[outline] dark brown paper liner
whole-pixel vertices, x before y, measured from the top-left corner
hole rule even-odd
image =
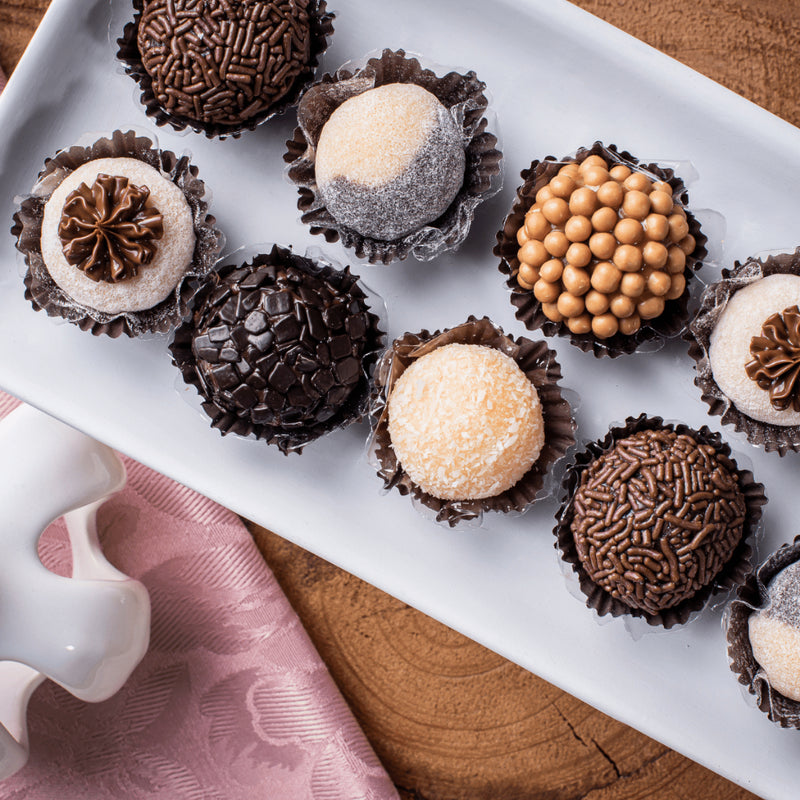
[[[371,376],[380,350],[384,345],[384,332],[380,330],[380,319],[367,309],[368,327],[367,344],[362,360],[362,372],[358,384],[337,413],[327,421],[289,432],[281,428],[265,424],[258,425],[239,417],[218,405],[207,395],[202,381],[198,376],[192,346],[194,323],[191,316],[177,329],[169,346],[173,363],[180,371],[185,383],[194,387],[203,401],[201,406],[211,421],[211,427],[219,430],[222,435],[233,434],[245,437],[252,436],[275,445],[285,454],[292,452],[301,453],[304,446],[322,436],[360,420],[367,414],[370,398]],[[309,274],[320,275],[334,283],[344,292],[355,289],[366,303],[366,296],[358,284],[359,276],[351,274],[349,266],[341,270],[297,256],[289,249],[274,244],[270,253],[258,255],[246,261],[262,265],[293,266]],[[190,311],[198,309],[218,285],[221,277],[240,267],[240,262],[234,261],[220,266],[207,276],[192,299]],[[312,272],[308,266],[307,261],[312,261],[316,271]]]
[[[353,73],[340,69],[335,75],[325,74],[303,97],[298,108],[298,124],[292,139],[287,141],[287,152],[283,158],[289,165],[286,175],[299,189],[298,205],[302,221],[310,225],[311,234],[322,234],[329,243],[340,240],[345,247],[354,249],[357,255],[372,262],[388,264],[411,255],[420,260],[429,260],[444,251],[459,246],[467,236],[477,205],[493,193],[492,181],[501,171],[502,154],[496,149],[497,137],[486,130],[488,122],[483,115],[489,105],[485,93],[486,85],[471,71],[465,74],[451,72],[440,78],[431,70],[423,68],[417,59],[407,57],[403,50],[393,51],[387,49],[378,57],[369,59],[364,67]],[[390,241],[366,237],[339,223],[327,209],[317,187],[315,175],[315,152],[321,130],[335,109],[348,99],[371,88],[397,82],[417,84],[430,92],[446,107],[463,106],[463,131],[470,139],[465,151],[466,161],[464,184],[450,206],[438,219],[403,237]]]
[[[215,227],[216,220],[208,211],[205,185],[197,176],[199,171],[186,156],[179,157],[170,151],[155,149],[150,139],[136,136],[134,132],[114,131],[109,138],[102,138],[87,147],[76,146],[57,152],[55,156],[47,159],[37,181],[46,190],[23,199],[17,212],[11,232],[17,239],[17,248],[23,253],[28,268],[24,278],[25,296],[36,310],[44,310],[50,316],[59,316],[95,335],[104,334],[114,338],[122,334],[133,337],[148,333],[164,333],[179,322],[195,289],[192,279],[210,272],[216,260],[223,243],[222,233]],[[192,211],[196,241],[192,264],[168,297],[153,308],[137,312],[105,313],[76,302],[53,281],[44,262],[41,251],[41,230],[45,204],[52,193],[65,177],[87,161],[109,157],[131,157],[143,161],[161,172],[181,189]]]
[[[739,469],[728,446],[721,437],[704,426],[698,431],[685,425],[665,423],[662,418],[642,414],[636,418],[628,417],[622,427],[613,427],[603,439],[589,443],[583,451],[578,453],[563,478],[562,487],[567,496],[556,514],[557,525],[554,530],[563,561],[571,565],[578,577],[581,590],[586,597],[586,605],[601,615],[642,617],[649,625],[667,628],[686,623],[693,613],[702,609],[711,595],[740,583],[750,567],[752,548],[748,540],[755,532],[762,513],[761,508],[767,501],[762,484],[755,482],[751,471]],[[651,614],[641,609],[631,607],[612,596],[592,581],[580,561],[570,527],[574,516],[572,503],[582,475],[590,463],[611,449],[617,441],[644,430],[655,430],[664,428],[692,436],[698,443],[713,446],[720,461],[738,475],[740,489],[744,497],[747,514],[743,528],[742,539],[723,568],[708,585],[686,600],[657,614]]]
[[[684,339],[689,343],[689,354],[695,362],[696,374],[694,383],[702,391],[702,399],[709,405],[709,414],[721,416],[722,424],[733,425],[736,431],[743,432],[750,443],[762,447],[768,452],[778,452],[781,457],[790,451],[800,452],[800,426],[781,426],[758,421],[742,413],[724,393],[714,379],[708,356],[711,335],[731,296],[741,288],[761,278],[774,274],[787,274],[800,275],[800,248],[791,253],[768,256],[763,260],[751,258],[742,263],[736,262],[733,270],[724,269],[720,280],[706,288],[701,299],[701,305],[684,335]]]
[[[749,636],[749,617],[754,611],[764,607],[768,603],[767,592],[768,583],[782,570],[800,559],[800,536],[796,536],[792,544],[786,544],[770,555],[756,571],[748,574],[737,589],[736,595],[729,605],[726,618],[726,632],[731,670],[737,674],[739,682],[754,696],[759,709],[768,715],[769,719],[785,728],[800,728],[800,703],[784,696],[770,686],[763,671],[754,656]]]
[[[133,0],[134,20],[126,24],[122,35],[117,41],[118,49],[117,58],[122,62],[125,72],[137,82],[141,90],[140,101],[147,115],[159,126],[169,125],[178,132],[188,128],[209,138],[238,138],[245,130],[253,130],[259,125],[286,111],[289,107],[296,105],[305,90],[313,82],[318,64],[328,45],[328,41],[333,33],[333,21],[336,15],[326,10],[326,0],[311,0],[308,8],[311,25],[311,50],[309,62],[304,70],[299,73],[288,92],[275,103],[238,125],[224,125],[209,123],[169,113],[159,103],[152,89],[152,79],[143,64],[137,40],[138,24],[145,0]]]
[[[580,163],[591,155],[599,155],[610,161],[650,172],[671,185],[674,197],[679,198],[684,207],[688,204],[688,195],[682,179],[670,168],[662,167],[654,163],[641,163],[627,151],[621,151],[613,144],[606,146],[598,141],[592,147],[579,149],[575,155],[558,160],[551,155],[540,161],[535,159],[528,168],[521,172],[523,183],[517,190],[515,202],[501,229],[496,235],[497,243],[492,252],[501,259],[498,270],[507,277],[506,285],[511,291],[511,302],[516,308],[516,316],[530,330],[541,329],[545,336],[564,336],[576,347],[597,357],[607,356],[611,358],[633,353],[647,341],[661,341],[676,335],[683,330],[689,315],[688,305],[690,300],[692,279],[707,255],[706,239],[696,218],[686,208],[690,234],[695,237],[697,245],[691,256],[687,256],[685,272],[686,288],[680,298],[666,301],[664,312],[656,319],[644,321],[642,327],[635,333],[628,336],[619,333],[603,341],[590,334],[572,334],[564,322],[555,323],[546,317],[532,290],[522,289],[515,279],[519,269],[517,233],[524,223],[525,215],[535,201],[536,192],[552,178],[565,163],[575,162]]]
[[[435,512],[437,521],[454,526],[460,522],[479,518],[486,511],[521,512],[535,502],[543,487],[546,474],[575,442],[575,424],[569,404],[562,396],[558,382],[562,379],[561,369],[554,354],[544,342],[535,342],[523,337],[514,340],[485,317],[480,320],[471,315],[466,322],[456,327],[431,333],[425,329],[417,334],[407,333],[396,340],[380,359],[375,371],[375,392],[372,405],[373,436],[371,445],[378,462],[378,473],[387,489],[395,488],[403,495],[411,495],[415,500]],[[387,400],[396,381],[414,360],[438,348],[452,343],[485,345],[499,350],[513,359],[536,389],[542,405],[544,423],[545,443],[537,461],[518,483],[496,496],[479,500],[465,501],[442,500],[423,491],[404,471],[393,450],[388,430]]]

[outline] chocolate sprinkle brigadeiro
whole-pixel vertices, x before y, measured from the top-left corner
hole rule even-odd
[[[741,540],[746,511],[736,474],[719,460],[713,446],[700,444],[689,435],[663,429],[641,431],[617,442],[613,449],[589,465],[575,495],[572,529],[578,554],[591,580],[628,605],[653,614],[680,603],[711,582]]]
[[[223,433],[252,434],[276,444],[282,450],[298,449],[312,440],[363,415],[368,397],[368,371],[382,342],[377,317],[370,312],[355,276],[316,264],[276,245],[270,254],[257,256],[251,263],[227,265],[218,270],[196,296],[192,318],[178,329],[170,350],[186,381],[195,385],[205,400],[203,406],[213,425]]]
[[[144,66],[153,79],[154,94],[167,112],[209,123],[236,124],[258,113],[282,97],[308,62],[310,50],[308,0],[278,0],[241,3],[224,0],[149,0],[144,7],[138,30],[138,42]]]

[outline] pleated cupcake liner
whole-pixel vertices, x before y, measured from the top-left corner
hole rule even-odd
[[[689,315],[689,306],[694,274],[707,256],[707,238],[703,233],[699,222],[686,207],[689,199],[683,180],[670,168],[653,163],[641,162],[627,151],[620,150],[613,144],[606,146],[597,140],[590,148],[581,148],[575,153],[559,160],[550,155],[543,160],[534,160],[529,167],[521,172],[523,183],[517,190],[515,202],[496,237],[497,241],[493,253],[500,258],[499,271],[507,277],[506,284],[511,293],[510,302],[516,309],[515,316],[530,330],[541,330],[544,335],[568,338],[571,344],[598,357],[614,358],[636,352],[647,342],[662,343],[684,331]],[[666,301],[664,312],[655,319],[645,320],[638,331],[630,335],[618,333],[607,339],[599,339],[592,334],[573,334],[564,322],[555,322],[547,318],[532,291],[521,288],[515,279],[519,269],[517,233],[524,223],[526,213],[534,205],[536,193],[552,179],[565,164],[582,162],[591,155],[599,155],[610,163],[625,165],[636,171],[644,171],[671,185],[674,199],[679,200],[687,214],[689,232],[696,240],[695,250],[687,257],[684,273],[686,287],[680,298]]]
[[[730,299],[736,291],[764,277],[775,274],[800,275],[800,247],[795,252],[767,256],[763,260],[753,257],[741,263],[736,261],[733,270],[724,269],[720,280],[708,286],[703,293],[700,306],[683,337],[689,344],[689,354],[695,363],[696,375],[693,383],[701,390],[703,400],[709,407],[709,415],[720,416],[722,424],[733,426],[736,431],[744,433],[750,443],[783,456],[789,451],[800,452],[800,426],[781,426],[756,420],[740,411],[715,381],[709,358],[711,336]]]
[[[209,210],[210,195],[188,155],[178,156],[169,150],[160,150],[153,141],[132,131],[123,132],[118,130],[88,146],[76,145],[58,152],[51,158],[47,158],[30,195],[20,199],[11,232],[17,239],[16,247],[24,256],[27,269],[24,279],[25,295],[35,310],[42,310],[52,317],[60,317],[95,335],[136,337],[145,334],[167,332],[181,320],[195,291],[195,279],[207,274],[213,267],[223,246],[224,238]],[[130,312],[106,313],[78,303],[56,284],[49,272],[43,258],[41,248],[42,223],[46,204],[53,192],[68,175],[87,162],[97,159],[119,157],[136,158],[156,169],[180,188],[192,212],[196,242],[191,265],[168,297],[149,310]]]
[[[556,514],[557,523],[554,532],[562,560],[571,566],[576,575],[587,606],[601,616],[642,618],[649,625],[668,629],[676,625],[682,625],[703,608],[714,593],[726,590],[740,583],[749,570],[752,553],[751,541],[757,530],[762,513],[762,507],[767,501],[762,484],[755,482],[752,472],[739,468],[732,456],[730,448],[719,435],[704,426],[697,430],[680,423],[667,423],[660,417],[652,417],[642,414],[636,418],[628,417],[622,426],[612,427],[602,439],[588,443],[567,467],[560,489],[565,498]],[[666,429],[694,438],[697,443],[713,447],[720,462],[738,476],[739,488],[745,501],[746,515],[741,539],[722,569],[710,583],[682,602],[654,614],[628,605],[613,596],[593,581],[580,560],[571,528],[574,517],[573,500],[584,472],[592,462],[612,449],[617,442],[641,431]]]
[[[346,64],[333,75],[326,74],[305,93],[298,107],[298,124],[283,159],[288,163],[287,178],[299,188],[298,208],[302,213],[301,220],[310,226],[311,234],[320,234],[330,243],[340,240],[343,246],[354,250],[356,255],[373,263],[386,264],[412,256],[421,261],[431,260],[445,251],[459,246],[468,234],[477,205],[500,190],[502,155],[497,148],[498,136],[488,131],[486,86],[473,71],[462,74],[451,72],[441,77],[401,50],[394,51],[386,49],[378,56],[369,58],[364,66],[351,71]],[[439,218],[404,236],[390,241],[367,237],[340,223],[328,210],[318,188],[315,173],[316,148],[322,128],[335,110],[347,100],[370,89],[392,83],[413,83],[432,93],[462,126],[465,144],[466,164],[463,185],[454,200]]]
[[[394,341],[379,359],[374,376],[374,392],[371,406],[372,434],[369,445],[371,460],[383,482],[385,490],[396,489],[402,496],[410,495],[415,504],[429,510],[436,520],[452,527],[464,522],[480,520],[487,511],[522,513],[545,494],[544,486],[547,475],[575,443],[576,426],[570,405],[563,395],[559,382],[563,376],[554,351],[549,350],[546,344],[521,337],[514,340],[488,319],[470,316],[466,322],[453,328],[432,332],[406,333]],[[495,496],[477,500],[444,500],[430,495],[417,485],[404,470],[393,450],[388,430],[388,399],[396,381],[414,361],[438,348],[452,343],[482,345],[496,349],[513,359],[536,389],[542,405],[545,442],[539,457],[528,472],[511,488]]]

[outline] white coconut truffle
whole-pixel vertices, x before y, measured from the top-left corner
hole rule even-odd
[[[138,159],[125,157],[97,159],[87,162],[71,173],[60,183],[46,203],[42,222],[41,251],[46,266],[55,283],[70,297],[78,303],[109,314],[140,311],[152,308],[169,296],[192,263],[195,245],[195,237],[192,211],[181,189],[153,167]],[[156,243],[156,252],[151,262],[141,267],[137,275],[117,283],[93,280],[66,259],[58,230],[63,208],[68,197],[82,182],[91,187],[99,174],[126,177],[134,185],[149,188],[151,202],[163,216],[163,235]]]
[[[777,574],[768,587],[768,604],[766,608],[751,615],[749,621],[749,635],[754,657],[766,674],[766,678],[771,687],[786,697],[800,702],[800,563],[794,563]]]
[[[788,409],[781,411],[772,406],[768,390],[763,389],[746,374],[745,365],[752,360],[750,345],[753,337],[760,336],[765,321],[771,316],[800,303],[800,276],[785,274],[775,274],[757,280],[734,293],[722,313],[710,337],[709,362],[715,380],[722,391],[742,413],[760,422],[783,426],[800,425],[800,413]]]
[[[538,458],[545,441],[542,407],[536,390],[514,360],[496,349],[479,345],[451,344],[436,349],[414,361],[395,383],[388,400],[388,431],[395,454],[409,477],[427,493],[445,500],[470,500],[496,496],[516,484],[530,469]]]
[[[399,238],[438,218],[450,205],[463,184],[465,159],[462,131],[450,113],[432,93],[414,84],[394,83],[370,89],[347,100],[333,112],[321,131],[315,155],[315,174],[319,190],[329,211],[335,219],[363,235],[385,240]]]

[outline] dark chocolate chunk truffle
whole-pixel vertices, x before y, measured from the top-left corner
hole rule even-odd
[[[170,115],[216,125],[237,125],[259,114],[282,99],[309,63],[311,50],[310,0],[283,0],[236,2],[221,0],[148,0],[144,5],[138,27],[137,40],[143,66],[152,79],[152,90],[159,104]]]
[[[640,431],[617,441],[611,449],[587,464],[572,501],[573,514],[571,529],[580,562],[592,582],[629,607],[653,614],[678,605],[712,582],[731,557],[742,538],[747,511],[736,470],[710,445],[699,443],[692,435],[665,428]]]
[[[370,89],[347,100],[334,111],[321,131],[316,153],[316,179],[328,210],[338,221],[365,236],[385,240],[395,240],[437,219],[449,206],[460,190],[464,181],[465,155],[461,129],[450,113],[431,92],[412,83],[393,83]]]
[[[312,440],[363,415],[367,401],[369,372],[382,339],[376,315],[372,314],[354,275],[312,262],[276,245],[269,254],[256,256],[250,263],[222,266],[200,290],[195,299],[192,316],[178,331],[171,346],[173,358],[187,382],[195,385],[205,401],[203,407],[221,433],[253,434],[279,446],[282,450],[297,449]]]

